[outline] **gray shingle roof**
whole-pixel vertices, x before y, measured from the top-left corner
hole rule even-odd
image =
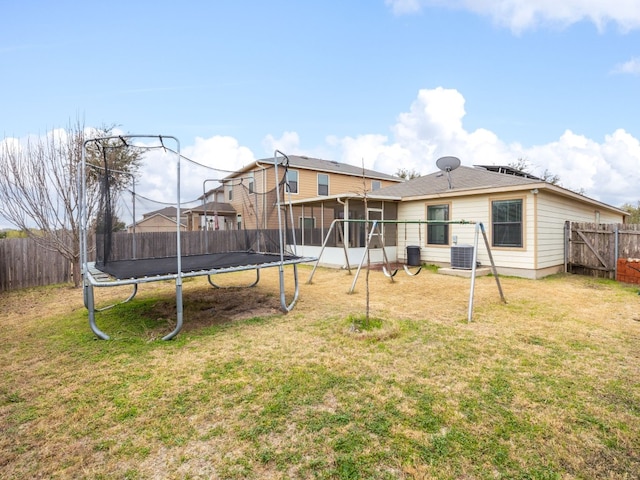
[[[211,214],[215,212],[222,214],[235,214],[236,211],[232,205],[228,203],[220,202],[207,202],[205,206],[201,205],[194,207],[186,209],[186,211],[197,213],[202,213],[206,210],[207,214]]]
[[[462,166],[450,173],[452,189],[449,189],[447,174],[443,172],[437,172],[410,180],[397,185],[393,185],[376,191],[376,196],[402,197],[401,198],[450,192],[463,192],[467,190],[482,188],[495,188],[535,184],[539,184],[540,180],[533,179],[489,171],[483,168],[475,168]]]
[[[403,181],[399,177],[392,175],[368,169],[363,169],[360,167],[340,162],[315,158],[305,156],[291,155],[287,155],[289,159],[289,164],[290,168],[294,168],[314,170],[333,173],[337,173],[354,176],[362,177],[364,172],[364,177],[382,180],[388,180],[398,182]],[[273,158],[257,160],[263,164],[273,164]]]
[[[170,206],[169,207],[165,207],[161,209],[148,212],[143,214],[143,218],[152,217],[150,216],[157,215],[161,215],[166,217],[175,219],[176,217],[176,211],[177,211],[176,207]]]

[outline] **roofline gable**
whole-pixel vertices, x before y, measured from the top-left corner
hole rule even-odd
[[[144,217],[140,220],[131,224],[127,225],[127,228],[139,225],[145,223],[150,220],[156,217],[160,217],[165,219],[172,223],[178,224],[177,220],[174,218],[169,217],[160,213],[152,213],[154,214]],[[181,222],[180,221],[180,225],[186,228],[186,224]]]
[[[364,176],[362,168],[349,164],[341,162],[298,155],[288,155],[290,162],[288,169],[305,170],[344,175],[369,179],[382,180],[401,183],[405,179],[388,174],[368,169],[364,169]],[[262,159],[256,160],[241,168],[225,177],[224,180],[228,180],[234,178],[258,168],[268,168],[273,167],[274,163],[273,158]],[[310,162],[305,166],[304,162]]]

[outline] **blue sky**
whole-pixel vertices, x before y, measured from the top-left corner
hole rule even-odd
[[[640,200],[640,8],[638,0],[400,0],[142,1],[82,2],[72,1],[0,0],[0,136],[22,139],[65,126],[79,116],[88,127],[116,123],[123,132],[174,135],[180,139],[184,153],[200,162],[233,169],[252,160],[271,156],[275,147],[292,154],[301,154],[342,161],[390,173],[406,167],[425,174],[434,171],[438,156],[458,155],[464,164],[508,164],[525,157],[537,174],[546,170],[559,175],[563,185],[615,206]]]

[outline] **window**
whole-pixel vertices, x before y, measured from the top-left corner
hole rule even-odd
[[[318,177],[318,186],[317,190],[319,196],[328,196],[329,194],[329,176],[326,174],[321,174],[319,173],[317,179]]]
[[[516,200],[500,200],[492,201],[492,240],[493,246],[504,247],[523,247],[522,204],[522,199]]]
[[[427,244],[432,245],[449,245],[449,224],[428,223],[427,228]],[[427,205],[427,221],[449,221],[449,204],[441,204],[439,205]]]
[[[228,200],[231,201],[233,200],[233,185],[231,184],[229,184],[228,189]]]
[[[377,180],[372,180],[371,183],[371,191],[379,190],[381,187],[381,181]]]
[[[252,171],[249,175],[248,180],[248,188],[249,194],[255,193],[254,192],[254,185],[255,181],[254,174]]]
[[[295,194],[299,193],[298,192],[298,171],[294,170],[287,170],[286,178],[287,186],[287,192]]]
[[[311,229],[315,228],[315,217],[299,217],[299,220],[300,228],[305,229]]]

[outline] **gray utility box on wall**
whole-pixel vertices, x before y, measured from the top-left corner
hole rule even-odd
[[[474,247],[471,245],[456,245],[451,247],[451,267],[455,269],[473,269],[473,259]]]

